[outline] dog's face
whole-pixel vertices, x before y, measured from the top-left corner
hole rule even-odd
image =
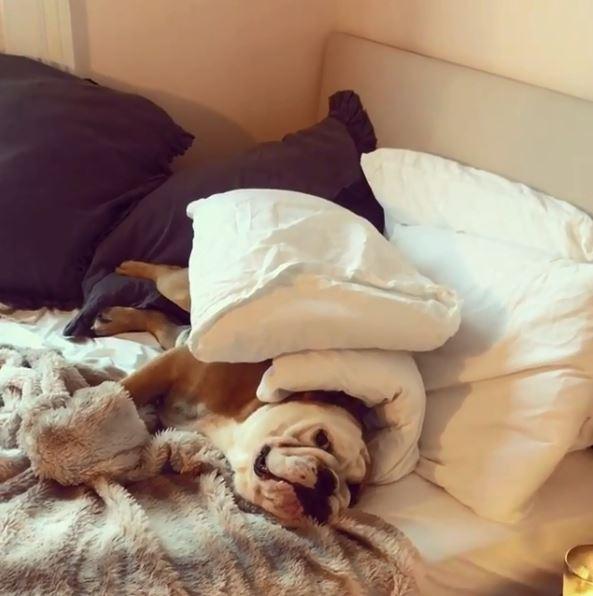
[[[351,504],[351,487],[358,485],[365,479],[370,462],[360,427],[353,417],[340,407],[310,402],[288,402],[261,407],[235,428],[231,447],[225,452],[235,472],[235,488],[239,495],[268,511],[288,526],[298,526],[308,517],[322,523],[329,522]]]

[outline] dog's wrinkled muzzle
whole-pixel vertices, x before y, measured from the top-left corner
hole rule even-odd
[[[254,461],[254,472],[261,480],[275,480],[279,482],[288,482],[292,487],[305,515],[320,523],[328,522],[332,512],[330,501],[336,490],[338,483],[335,473],[311,455],[285,454],[265,444]]]

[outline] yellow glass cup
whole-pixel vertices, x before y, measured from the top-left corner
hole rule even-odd
[[[593,596],[593,544],[576,546],[570,549],[565,556],[565,560],[563,582],[563,596]]]

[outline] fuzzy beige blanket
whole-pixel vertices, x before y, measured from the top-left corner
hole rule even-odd
[[[376,518],[352,511],[331,528],[312,525],[300,531],[289,531],[265,515],[235,498],[226,461],[199,433],[168,431],[153,436],[122,387],[93,371],[70,365],[53,351],[24,351],[0,346],[0,594],[106,595],[133,594],[277,595],[382,594],[408,595],[417,593],[411,571],[417,555],[401,532]]]

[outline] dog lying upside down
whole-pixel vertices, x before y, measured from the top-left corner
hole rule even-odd
[[[295,394],[278,404],[264,404],[257,399],[256,392],[262,376],[270,365],[270,361],[259,363],[204,363],[196,360],[185,345],[174,347],[185,328],[176,325],[160,312],[123,308],[112,308],[102,314],[94,328],[97,335],[110,335],[130,331],[149,331],[167,351],[122,381],[138,407],[160,400],[159,416],[164,426],[198,430],[206,435],[226,456],[234,472],[235,489],[240,496],[270,512],[286,525],[298,526],[308,517],[322,523],[329,522],[351,504],[370,471],[370,458],[363,436],[361,418],[366,409],[362,402],[340,393],[315,391]],[[153,280],[162,295],[189,311],[189,283],[186,269],[132,261],[127,261],[118,268],[119,273]]]

